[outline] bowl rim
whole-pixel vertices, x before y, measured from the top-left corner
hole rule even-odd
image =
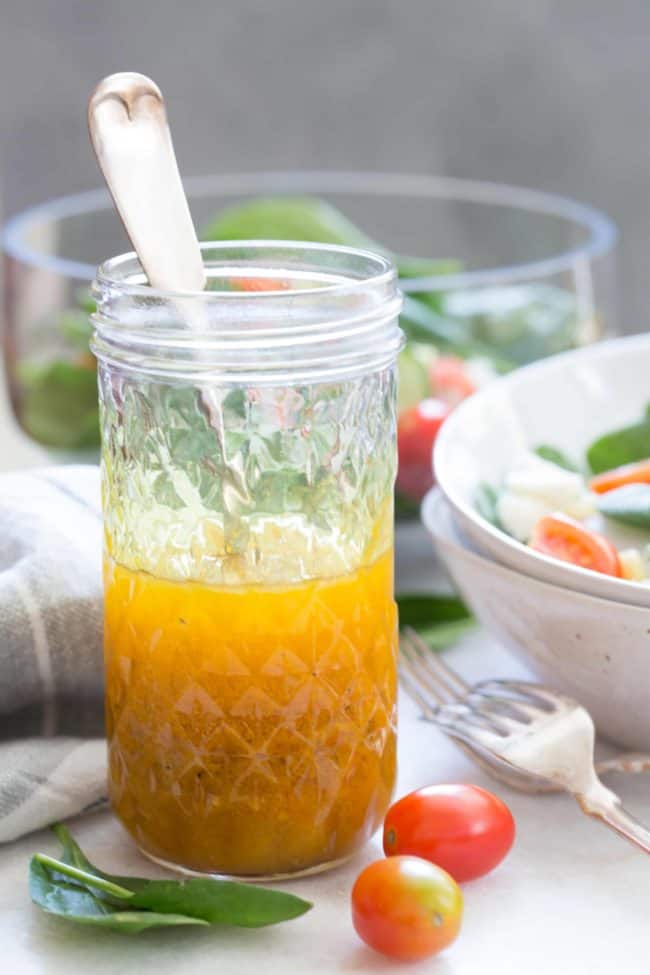
[[[444,543],[459,550],[468,559],[493,574],[497,574],[508,580],[524,579],[535,586],[547,591],[547,595],[555,594],[558,589],[569,598],[578,598],[592,603],[603,613],[611,602],[627,612],[641,614],[650,620],[650,606],[636,605],[608,597],[598,596],[579,590],[568,589],[560,584],[553,583],[503,565],[487,556],[477,552],[465,544],[456,527],[452,537],[445,531],[441,532],[435,528],[435,512],[444,505],[446,517],[452,519],[450,503],[440,488],[434,487],[425,496],[421,505],[421,521],[433,540],[437,543],[440,536]]]
[[[558,354],[521,367],[489,384],[455,409],[442,426],[434,444],[433,457],[437,483],[451,508],[455,509],[482,533],[531,562],[531,567],[540,561],[561,578],[566,573],[587,586],[595,580],[605,581],[615,587],[625,587],[630,593],[641,592],[647,596],[650,590],[648,585],[599,573],[556,559],[534,550],[493,525],[483,517],[477,509],[456,494],[445,473],[444,457],[454,436],[457,427],[464,422],[464,413],[481,408],[482,402],[491,395],[499,395],[498,390],[525,383],[530,376],[545,371],[552,372],[567,361],[576,362],[606,358],[613,351],[628,347],[633,350],[637,348],[650,353],[650,332],[620,337]],[[580,591],[588,595],[589,589]]]
[[[250,193],[329,193],[383,196],[390,194],[403,196],[448,199],[508,207],[565,219],[588,231],[587,239],[579,245],[548,257],[528,262],[427,277],[401,279],[400,288],[407,293],[449,290],[512,283],[548,277],[574,268],[576,264],[605,255],[613,249],[618,239],[618,229],[612,220],[603,212],[573,199],[544,191],[494,182],[433,176],[428,174],[337,170],[268,170],[262,171],[217,174],[189,178],[183,182],[189,197],[200,198],[216,193],[228,196]],[[24,235],[34,220],[59,219],[96,211],[110,210],[114,204],[107,190],[96,189],[81,193],[54,198],[21,211],[6,222],[2,236],[4,251],[18,261],[72,278],[92,281],[96,266],[46,254],[24,242]]]

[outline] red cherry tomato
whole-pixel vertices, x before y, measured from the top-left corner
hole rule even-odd
[[[403,960],[416,960],[425,958],[437,953],[450,944],[457,936],[461,924],[463,901],[462,894],[456,883],[445,871],[423,859],[407,856],[399,856],[374,862],[364,869],[355,882],[351,895],[353,924],[358,934],[370,947],[392,958]]]
[[[627,464],[600,474],[591,479],[589,486],[592,491],[601,494],[629,484],[641,483],[650,484],[650,459],[635,463]]]
[[[542,553],[593,571],[612,576],[620,577],[622,572],[617,550],[608,539],[598,533],[588,530],[580,523],[562,514],[542,517],[535,526],[530,544],[533,549]]]
[[[394,804],[389,810],[385,818],[383,839],[384,851],[388,857],[398,854],[410,854],[427,859],[443,868],[459,883],[488,874],[506,855],[514,842],[515,828],[514,820],[507,806],[497,797],[485,790],[473,785],[439,785],[422,789],[409,794]]]
[[[433,445],[442,424],[450,412],[450,407],[438,399],[425,399],[416,406],[406,410],[398,418],[397,429],[398,461],[397,490],[412,500],[419,501],[433,485],[432,457]]]
[[[443,400],[451,406],[455,406],[476,391],[476,386],[468,374],[465,362],[457,356],[441,356],[434,360],[429,368],[429,379],[432,391],[435,396]]]

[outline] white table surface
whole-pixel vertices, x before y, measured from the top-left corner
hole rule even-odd
[[[285,887],[315,902],[313,910],[301,918],[277,927],[253,931],[194,929],[151,932],[132,938],[71,925],[44,916],[30,903],[27,886],[28,858],[37,850],[57,854],[58,843],[45,831],[0,849],[0,974],[15,975],[75,975],[79,973],[137,975],[217,975],[308,975],[407,971],[454,975],[646,975],[650,972],[650,860],[604,828],[584,817],[569,796],[526,797],[491,781],[433,727],[419,721],[414,704],[402,696],[400,710],[398,795],[430,783],[473,782],[493,789],[509,803],[517,822],[517,840],[509,857],[492,875],[464,886],[465,914],[459,939],[442,956],[409,966],[396,965],[370,951],[358,940],[350,921],[349,892],[359,870],[382,853],[378,835],[352,863],[328,874],[287,883]],[[105,811],[72,823],[73,832],[92,861],[112,872],[164,875],[139,855],[112,815]],[[478,631],[449,653],[449,659],[468,680],[526,674],[520,665]],[[15,434],[7,435],[8,421],[0,402],[1,468],[33,465],[46,457]],[[609,781],[639,818],[650,821],[650,777],[618,776]],[[432,564],[426,546],[415,546],[406,566],[397,567],[402,580],[426,587]]]

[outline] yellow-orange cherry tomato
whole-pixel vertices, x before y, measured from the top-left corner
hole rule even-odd
[[[409,856],[398,856],[374,862],[364,869],[355,882],[351,895],[353,923],[358,935],[373,949],[392,958],[406,961],[422,959],[438,953],[455,939],[459,931],[462,917],[463,901],[462,894],[456,882],[442,869],[421,858]]]

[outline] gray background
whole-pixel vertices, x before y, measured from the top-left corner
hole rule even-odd
[[[646,245],[650,214],[650,2],[643,0],[218,0],[0,0],[0,118],[3,158],[3,207],[6,214],[54,194],[98,186],[99,178],[88,145],[84,116],[88,92],[104,73],[131,68],[153,75],[166,93],[180,163],[184,174],[268,168],[329,167],[414,171],[497,180],[559,191],[604,208],[620,225],[623,234],[620,255],[621,319],[626,331],[645,329],[648,292]]]

